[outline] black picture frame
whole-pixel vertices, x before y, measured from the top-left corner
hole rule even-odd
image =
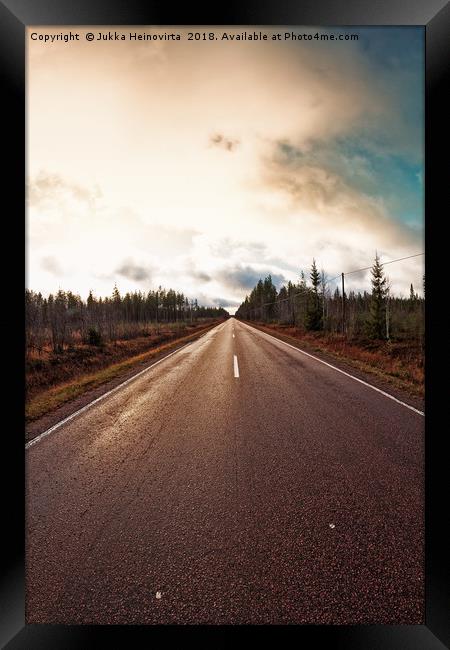
[[[426,625],[408,626],[264,626],[264,634],[276,634],[278,643],[282,643],[287,629],[296,642],[308,648],[320,646],[349,650],[353,648],[371,649],[433,650],[450,646],[450,602],[445,497],[448,492],[448,471],[445,451],[446,433],[446,382],[436,378],[445,376],[446,321],[433,315],[441,297],[439,281],[445,272],[439,264],[446,256],[437,252],[438,243],[443,241],[444,211],[448,201],[448,148],[445,143],[445,120],[449,114],[448,89],[450,6],[443,0],[360,0],[252,1],[245,4],[230,2],[225,6],[201,7],[186,3],[179,8],[161,1],[117,0],[0,0],[0,59],[4,90],[2,94],[4,114],[2,141],[6,141],[3,198],[9,201],[3,215],[3,247],[13,253],[13,263],[5,267],[3,278],[16,294],[14,326],[5,317],[2,321],[4,346],[8,349],[10,366],[5,370],[4,409],[12,417],[3,432],[3,467],[11,470],[3,489],[4,550],[1,580],[1,645],[11,650],[19,648],[85,648],[104,643],[115,648],[148,646],[162,638],[167,642],[182,634],[183,641],[189,641],[199,628],[182,626],[58,626],[25,624],[24,508],[23,365],[17,362],[23,358],[23,308],[25,224],[24,219],[25,193],[25,28],[29,25],[311,25],[319,26],[420,25],[426,29],[426,104],[425,225],[427,293],[426,336]],[[237,630],[231,626],[220,628],[220,638],[226,643]],[[217,627],[201,628],[206,641],[217,640]],[[239,630],[252,633],[254,628],[240,625]]]

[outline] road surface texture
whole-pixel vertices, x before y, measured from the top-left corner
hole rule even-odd
[[[26,448],[27,504],[26,529],[27,623],[94,624],[290,624],[423,624],[424,618],[424,416],[396,401],[273,338],[232,318]]]

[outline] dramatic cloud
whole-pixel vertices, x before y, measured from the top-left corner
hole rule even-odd
[[[227,309],[232,308],[237,308],[241,304],[240,300],[229,299],[221,297],[213,296],[200,292],[197,297],[198,303],[205,306],[218,307],[223,307]]]
[[[190,276],[196,280],[199,280],[203,282],[209,282],[213,279],[211,275],[203,271],[190,271]]]
[[[228,138],[221,134],[215,134],[210,137],[210,141],[213,145],[218,147],[223,148],[228,151],[234,151],[239,144],[239,140],[233,139]]]
[[[262,183],[285,195],[291,206],[302,215],[303,220],[311,219],[310,215],[314,215],[315,227],[322,237],[325,232],[329,236],[334,231],[333,239],[347,239],[357,233],[367,236],[360,239],[363,246],[370,240],[382,242],[387,241],[394,246],[419,246],[417,233],[407,226],[390,218],[382,197],[374,197],[357,190],[345,178],[343,174],[338,174],[328,168],[309,164],[301,158],[292,155],[293,149],[276,146],[274,157],[266,162]]]
[[[216,273],[216,279],[226,287],[235,291],[248,291],[252,289],[259,280],[271,275],[273,283],[278,287],[287,281],[286,277],[281,274],[274,273],[269,269],[259,269],[248,266],[238,267],[234,268],[226,268],[221,270]]]
[[[92,189],[70,182],[63,178],[58,174],[49,174],[41,170],[27,186],[26,196],[29,205],[34,207],[45,206],[50,202],[66,199],[72,199],[76,201],[87,203],[90,207],[94,206],[96,199],[101,198],[101,193],[98,187]]]
[[[145,281],[150,282],[152,277],[150,269],[144,266],[137,264],[130,260],[126,260],[116,269],[116,273],[126,278],[134,281],[139,282]]]
[[[82,27],[80,42],[52,44],[51,49],[38,41],[28,43],[27,283],[40,291],[56,291],[59,285],[86,294],[91,287],[99,294],[110,294],[115,281],[122,291],[158,286],[172,287],[193,298],[239,303],[257,280],[270,273],[275,282],[297,281],[302,268],[308,276],[312,257],[330,278],[343,271],[371,265],[376,250],[385,261],[423,250],[423,29],[391,28],[338,28],[324,31],[359,33],[359,41],[331,42],[176,42],[86,42]],[[395,293],[408,294],[410,282],[420,288],[424,258],[417,258],[387,267]],[[369,288],[368,274],[349,276],[349,286]],[[315,33],[316,29],[302,28],[294,31]]]
[[[62,268],[57,259],[51,256],[47,256],[42,259],[41,264],[41,268],[51,274],[55,276],[61,276],[63,272]]]

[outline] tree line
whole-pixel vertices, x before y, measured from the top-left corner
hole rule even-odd
[[[288,324],[306,331],[321,331],[344,334],[347,338],[367,337],[380,340],[414,340],[424,345],[424,310],[425,298],[419,296],[411,283],[409,298],[397,297],[393,295],[382,265],[377,254],[371,269],[371,291],[358,292],[352,291],[342,293],[338,287],[332,292],[323,270],[320,273],[313,259],[308,283],[302,270],[298,284],[289,282],[277,290],[270,275],[258,282],[235,313],[236,317],[246,320],[268,323]],[[423,277],[423,290],[425,296],[425,281]]]
[[[104,342],[132,338],[149,334],[159,329],[161,324],[192,324],[204,319],[215,319],[227,317],[229,313],[221,307],[206,307],[198,305],[197,299],[190,300],[184,294],[171,289],[167,290],[160,288],[144,293],[140,291],[128,293],[122,296],[116,285],[110,297],[96,297],[91,290],[85,302],[79,295],[69,291],[59,290],[56,294],[45,297],[39,292],[26,289],[25,294],[26,320],[26,351],[28,355],[33,350],[40,353],[49,345],[54,353],[60,353],[66,348],[80,342],[92,345],[100,345]]]

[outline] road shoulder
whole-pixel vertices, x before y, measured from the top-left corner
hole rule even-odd
[[[320,360],[330,364],[343,371],[383,391],[421,411],[424,412],[425,408],[425,400],[420,397],[400,388],[392,383],[388,378],[383,378],[377,373],[363,370],[349,360],[318,349],[318,348],[296,338],[287,335],[281,334],[277,331],[254,323],[249,323],[242,321],[246,325],[269,335],[292,346],[304,351]]]
[[[185,346],[196,341],[214,328],[218,326],[217,323],[212,326],[176,341],[171,342],[164,346],[160,352],[156,352],[150,359],[144,362],[138,360],[133,366],[122,372],[115,377],[93,388],[88,389],[81,394],[68,401],[65,402],[53,410],[30,422],[25,422],[25,444],[56,424],[110,391],[129,379]]]

